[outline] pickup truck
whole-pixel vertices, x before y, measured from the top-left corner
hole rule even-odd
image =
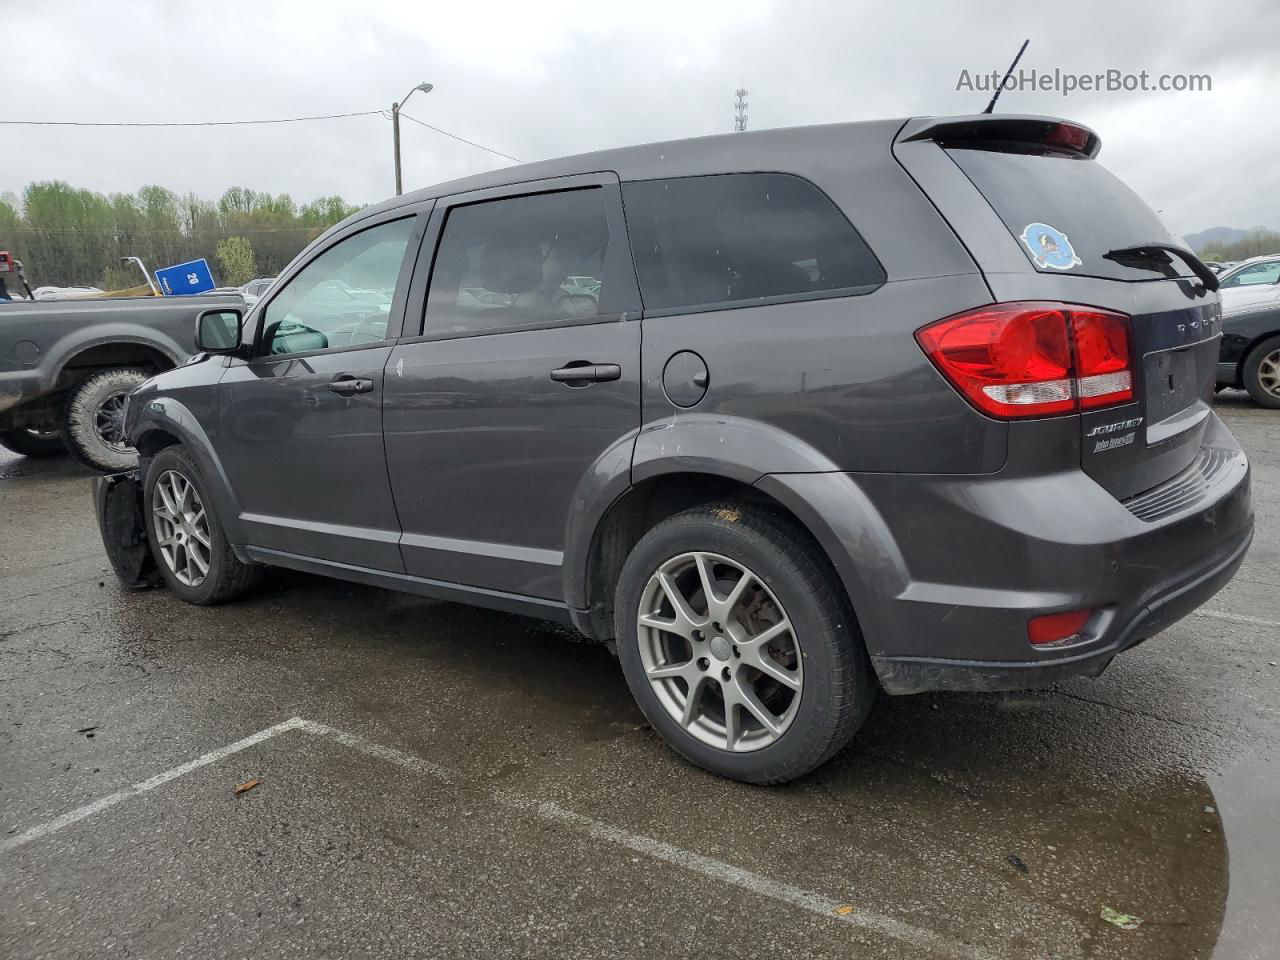
[[[16,301],[0,303],[0,445],[31,458],[71,453],[89,466],[107,473],[131,468],[136,462],[136,453],[126,444],[120,427],[125,398],[137,386],[155,374],[181,364],[195,352],[195,317],[201,311],[222,306],[243,310],[246,302],[240,295],[64,301]]]

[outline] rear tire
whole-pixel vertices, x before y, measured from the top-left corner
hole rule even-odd
[[[121,416],[124,398],[150,376],[146,371],[135,368],[119,368],[102,371],[91,375],[71,389],[68,395],[65,420],[67,446],[72,454],[83,463],[98,471],[109,473],[132,469],[137,466],[137,452],[123,443]]]
[[[232,599],[250,590],[261,578],[262,568],[241,563],[234,554],[217,517],[206,485],[193,459],[181,445],[174,445],[162,450],[151,459],[144,482],[143,512],[152,553],[169,589],[181,599],[196,605],[212,605]]]
[[[43,458],[66,455],[67,448],[62,431],[38,432],[23,428],[9,430],[0,430],[0,445],[15,453],[32,458]]]
[[[615,597],[615,633],[624,676],[645,717],[676,751],[697,765],[731,779],[760,784],[784,783],[812,771],[848,744],[865,719],[877,691],[872,668],[843,586],[816,544],[784,518],[765,509],[726,503],[695,507],[660,522],[639,541],[623,565]],[[684,598],[683,612],[672,601],[672,588]],[[707,603],[708,582],[714,602]]]
[[[1280,410],[1280,336],[1274,336],[1262,342],[1249,353],[1243,365],[1242,372],[1243,385],[1255,403],[1263,407]]]

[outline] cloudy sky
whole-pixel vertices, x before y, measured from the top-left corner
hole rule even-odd
[[[422,79],[436,85],[430,95],[414,94],[406,113],[524,160],[731,130],[733,90],[747,86],[751,129],[897,116],[978,112],[989,96],[956,88],[963,69],[976,74],[1004,68],[1024,38],[1032,39],[1022,67],[1050,71],[1211,75],[1212,92],[1078,93],[1008,91],[998,109],[1078,118],[1101,133],[1101,160],[1145,197],[1180,234],[1216,225],[1280,227],[1280,109],[1280,5],[1271,0],[1239,0],[1221,8],[1199,2],[892,3],[838,0],[579,2],[321,2],[93,2],[0,0],[6,39],[0,70],[6,96],[0,119],[83,121],[237,120],[383,109]],[[393,192],[390,122],[376,115],[296,124],[185,129],[0,126],[0,191],[20,192],[30,180],[59,179],[105,192],[132,191],[149,182],[214,198],[232,184],[289,195],[299,202],[335,192],[356,203],[378,200]],[[403,149],[406,189],[504,165],[509,161],[405,122]]]

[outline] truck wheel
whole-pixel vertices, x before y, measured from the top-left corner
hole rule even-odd
[[[144,482],[143,512],[153,555],[169,589],[183,600],[193,604],[210,605],[229,600],[249,590],[260,580],[262,568],[241,563],[234,554],[216,515],[208,490],[192,458],[181,445],[166,447],[151,459]]]
[[[35,428],[21,428],[9,430],[0,430],[0,445],[15,453],[34,458],[51,457],[66,454],[67,448],[61,430],[42,430]]]
[[[1280,409],[1280,335],[1264,341],[1252,350],[1243,364],[1243,383],[1254,402],[1261,406],[1273,409]]]
[[[849,742],[866,717],[876,693],[873,672],[844,588],[820,550],[779,516],[767,511],[729,503],[693,508],[659,523],[640,540],[624,563],[615,599],[615,627],[619,657],[627,683],[647,719],[675,750],[694,763],[720,775],[751,783],[781,783],[803,775],[826,761]]]
[[[73,455],[83,463],[99,471],[110,473],[131,469],[137,465],[137,453],[123,441],[124,402],[129,393],[148,378],[148,372],[134,368],[120,368],[101,371],[90,376],[69,391],[66,410],[66,431],[67,445]]]

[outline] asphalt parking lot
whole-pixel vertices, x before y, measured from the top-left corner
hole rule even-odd
[[[566,630],[515,617],[281,572],[251,598],[216,610],[186,607],[161,590],[127,595],[108,572],[89,504],[87,473],[69,461],[0,461],[0,957],[650,957],[1265,958],[1280,940],[1280,709],[1280,417],[1228,392],[1218,407],[1254,461],[1255,544],[1237,579],[1206,608],[1118,660],[1104,676],[1026,694],[883,697],[853,747],[815,774],[783,788],[754,788],[717,779],[678,760],[644,724],[610,655]],[[1124,930],[1100,918],[1103,906],[1142,919]]]

